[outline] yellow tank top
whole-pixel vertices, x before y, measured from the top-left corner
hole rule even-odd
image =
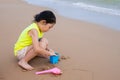
[[[28,32],[32,29],[36,29],[38,32],[38,37],[41,38],[43,37],[43,32],[41,32],[36,23],[32,23],[32,24],[23,30],[19,37],[19,38],[16,43],[14,47],[14,55],[16,56],[17,55],[17,51],[23,49],[23,48],[32,44],[32,40],[31,36],[29,36]]]

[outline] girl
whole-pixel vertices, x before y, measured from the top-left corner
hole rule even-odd
[[[15,56],[17,56],[18,60],[19,60],[18,65],[22,67],[27,70],[30,70],[35,69],[30,65],[28,63],[29,61],[36,56],[42,56],[46,58],[47,58],[52,55],[55,55],[53,50],[48,48],[48,42],[46,38],[43,38],[43,33],[49,31],[54,26],[56,22],[56,18],[53,12],[52,12],[48,10],[47,10],[45,11],[44,11],[36,15],[35,14],[34,21],[30,26],[29,26],[23,30],[19,37],[19,38],[15,44],[14,51]]]

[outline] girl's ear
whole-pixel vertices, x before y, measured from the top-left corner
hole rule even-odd
[[[46,24],[46,20],[41,20],[41,24],[45,25]]]

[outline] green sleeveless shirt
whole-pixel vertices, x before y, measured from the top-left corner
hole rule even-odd
[[[43,32],[41,32],[37,24],[36,23],[32,23],[32,24],[23,30],[19,37],[19,38],[15,44],[14,49],[14,55],[16,56],[17,55],[17,51],[22,49],[27,46],[30,46],[32,43],[32,39],[30,35],[27,33],[32,29],[36,29],[38,32],[38,37],[41,38],[43,37]]]

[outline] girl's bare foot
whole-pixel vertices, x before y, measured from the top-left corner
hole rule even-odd
[[[26,62],[25,61],[24,59],[20,60],[20,62],[19,60],[18,65],[27,70],[32,70],[35,69]]]

